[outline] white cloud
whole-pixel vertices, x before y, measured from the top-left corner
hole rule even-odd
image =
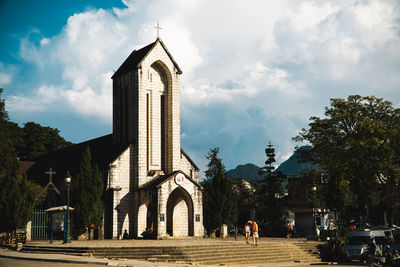
[[[48,45],[50,43],[50,39],[48,38],[44,38],[40,40],[40,44],[41,46]]]
[[[11,83],[12,79],[12,75],[8,73],[0,72],[0,87],[2,87]]]
[[[0,88],[2,88],[12,83],[14,74],[16,71],[15,67],[11,66],[5,66],[1,61],[0,63]]]
[[[109,10],[93,9],[72,15],[57,36],[40,36],[38,43],[32,40],[31,35],[40,35],[40,31],[32,32],[21,41],[20,55],[23,60],[30,63],[38,72],[31,79],[36,89],[32,92],[9,97],[13,112],[31,110],[39,112],[49,110],[51,106],[63,106],[83,116],[94,116],[109,124],[111,118],[112,70],[116,70],[132,51],[155,40],[155,23],[159,20],[162,28],[160,35],[175,59],[183,70],[181,84],[182,138],[185,149],[194,153],[194,159],[203,158],[209,148],[216,145],[225,147],[223,154],[229,161],[228,165],[250,161],[262,163],[264,159],[262,142],[272,141],[283,161],[291,152],[294,146],[290,138],[306,125],[309,116],[320,115],[332,96],[344,98],[351,94],[376,95],[400,104],[400,34],[400,7],[397,0],[373,0],[299,1],[295,0],[271,1],[253,0],[248,2],[199,0],[187,1],[125,1],[127,8]],[[0,68],[0,82],[9,83],[15,82],[12,75]]]
[[[56,106],[57,101],[61,101],[64,90],[60,86],[59,88],[51,86],[45,85],[41,85],[34,94],[28,97],[24,96],[9,96],[6,100],[7,110],[13,112],[22,110],[26,112],[40,112],[48,110],[53,110]],[[62,109],[62,106],[57,107]]]

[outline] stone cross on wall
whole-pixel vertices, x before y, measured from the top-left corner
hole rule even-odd
[[[51,166],[49,169],[49,171],[47,171],[44,173],[49,175],[49,181],[47,185],[45,186],[45,190],[47,190],[50,186],[50,189],[52,189],[58,193],[59,195],[60,193],[60,192],[54,184],[52,180],[53,176],[53,174],[56,174],[55,170],[54,172]]]

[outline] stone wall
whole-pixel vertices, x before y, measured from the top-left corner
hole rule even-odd
[[[202,204],[201,189],[190,181],[186,179],[181,185],[177,185],[173,177],[161,185],[158,195],[159,195],[158,225],[159,233],[158,231],[159,236],[165,236],[168,231],[167,223],[170,218],[168,218],[168,209],[167,204],[174,191],[180,188],[185,193],[177,195],[186,201],[182,203],[178,200],[175,205],[173,214],[187,214],[191,216],[185,222],[194,229],[189,230],[189,233],[195,236],[203,236],[202,211]],[[165,218],[165,222],[160,222],[160,214],[164,214]],[[175,221],[178,224],[186,223],[181,220]],[[187,208],[192,209],[192,212]],[[195,220],[197,216],[198,221]],[[172,222],[175,220],[173,218]],[[180,234],[182,233],[176,232]]]
[[[199,173],[196,169],[187,158],[185,154],[181,153],[180,166],[180,170],[184,172],[187,176],[191,177],[194,181],[199,182]]]
[[[130,233],[129,220],[129,213],[131,213],[133,209],[130,191],[130,179],[131,167],[130,163],[131,147],[128,147],[111,165],[109,175],[108,183],[108,188],[113,189],[113,195],[112,214],[108,216],[112,216],[112,220],[111,220],[113,228],[112,232],[113,238],[116,238],[123,233],[125,229]]]
[[[165,166],[164,173],[168,173],[179,169],[180,161],[180,94],[179,83],[180,77],[174,64],[160,42],[158,42],[144,59],[141,64],[139,79],[139,110],[142,111],[139,116],[139,121],[144,123],[139,125],[139,146],[138,157],[144,160],[143,164],[139,165],[138,176],[139,179],[138,184],[139,186],[154,178],[149,171],[162,169],[160,161],[162,148],[160,142],[161,138],[160,123],[161,106],[159,100],[160,95],[164,95],[165,100],[165,110],[164,114],[165,128],[164,136],[165,140]],[[149,109],[151,113],[149,118],[145,111]],[[147,99],[149,96],[149,107],[147,107]],[[152,124],[147,127],[147,121]],[[151,151],[147,151],[148,145]],[[147,138],[147,132],[149,132],[149,136]]]

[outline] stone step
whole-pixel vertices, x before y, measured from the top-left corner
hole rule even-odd
[[[210,262],[214,263],[225,262],[246,262],[250,260],[260,262],[273,262],[280,261],[284,262],[303,261],[312,260],[308,258],[294,257],[296,258],[281,256],[269,257],[261,255],[246,255],[248,256],[238,257],[204,257],[199,259],[195,259],[197,263],[198,262]]]
[[[211,265],[228,264],[234,265],[243,264],[258,264],[262,263],[293,262],[299,262],[306,263],[304,262],[316,263],[321,261],[317,259],[300,258],[290,259],[290,261],[287,257],[283,257],[277,258],[279,257],[272,258],[247,256],[242,258],[229,258],[207,259],[203,258],[195,261],[192,259],[188,259],[182,260],[184,259],[176,260],[167,258],[163,258],[153,257],[147,258],[148,261],[157,262],[182,262],[191,263],[195,262],[198,264],[213,264]]]
[[[118,257],[142,259],[144,258],[153,257],[156,255],[163,255],[164,258],[167,255],[171,258],[177,259],[182,258],[190,258],[192,259],[206,257],[211,255],[211,257],[227,257],[225,256],[234,257],[247,257],[250,253],[225,253],[214,253],[182,254],[160,254],[148,253],[139,255],[118,253],[103,253],[93,254],[93,256],[98,257]],[[255,256],[258,255],[268,257],[272,257],[281,256],[283,252],[271,252],[267,253],[263,251],[258,251],[260,252],[255,252],[250,254]],[[299,258],[302,257],[308,257],[313,256],[302,253],[290,252],[292,253],[285,253],[285,257]]]
[[[243,248],[238,249],[232,248],[227,248],[215,250],[216,249],[190,250],[181,250],[177,249],[171,250],[168,249],[162,250],[147,249],[137,250],[109,250],[105,249],[99,250],[90,250],[91,253],[96,254],[105,254],[109,253],[124,254],[131,254],[135,255],[146,254],[163,254],[163,253],[184,255],[191,254],[189,255],[196,254],[223,253],[254,253],[260,251],[264,253],[277,253],[281,254],[283,249],[274,249],[264,248],[260,246],[256,247],[251,247],[243,249]],[[287,253],[293,253],[297,252],[313,254],[307,251],[304,251],[298,248],[290,248]]]
[[[237,250],[231,250],[213,251],[215,250],[205,251],[189,252],[181,251],[183,252],[175,251],[176,252],[167,251],[163,253],[155,252],[150,250],[148,251],[143,251],[140,253],[127,253],[123,251],[108,251],[98,252],[96,251],[92,254],[97,257],[118,256],[133,258],[145,258],[149,256],[156,255],[173,255],[179,257],[191,256],[191,257],[195,256],[199,257],[209,255],[217,256],[224,255],[238,256],[241,255],[250,255],[248,254],[259,255],[257,254],[272,256],[278,255],[282,255],[282,250],[277,251],[273,250],[254,249],[249,251]],[[314,255],[303,251],[292,250],[294,251],[285,252],[285,255],[293,257],[297,257],[305,255]]]
[[[280,255],[256,254],[251,254],[251,258],[258,258],[270,260],[273,259],[282,259],[291,261],[294,260],[319,260],[319,258],[317,257],[311,257],[313,256],[299,254],[285,255],[281,253]],[[212,256],[193,257],[190,258],[194,260],[208,259],[206,260],[217,259],[221,259],[225,260],[228,259],[232,259],[236,261],[239,259],[243,258],[245,259],[249,258],[249,255],[234,255],[236,256],[228,255],[222,255],[217,257],[210,255]]]
[[[215,261],[220,262],[232,262],[245,261],[249,259],[249,254],[234,255],[224,254],[217,255],[213,254],[207,255],[171,255],[167,254],[159,255],[153,255],[148,256],[138,257],[144,260],[157,261],[166,262],[164,261],[175,262],[187,261],[194,262],[204,262],[202,261],[213,262]],[[263,253],[259,254],[252,254],[251,257],[255,259],[258,258],[268,261],[288,261],[288,259],[292,259],[290,261],[319,261],[318,257],[311,257],[306,255],[298,254],[287,255],[277,254],[268,254]],[[116,255],[110,256],[107,258],[119,257]],[[123,255],[124,258],[132,258],[126,255]],[[106,255],[102,255],[103,258],[108,256]],[[256,261],[259,262],[259,260]]]
[[[39,253],[58,253],[67,254],[65,253],[72,254],[79,254],[86,253],[89,251],[84,249],[78,248],[60,248],[56,247],[50,248],[43,248],[31,247],[23,246],[22,248],[22,252]]]
[[[295,262],[320,262],[317,248],[318,242],[273,242],[269,243],[261,243],[258,247],[245,244],[227,244],[203,246],[188,246],[184,247],[178,246],[156,247],[98,247],[94,248],[82,247],[60,247],[44,246],[40,247],[34,246],[24,246],[25,251],[31,252],[50,253],[60,253],[72,255],[92,255],[99,258],[119,259],[120,258],[144,260],[155,262],[160,262],[181,263],[188,264],[192,263],[199,264],[226,265],[272,263]]]

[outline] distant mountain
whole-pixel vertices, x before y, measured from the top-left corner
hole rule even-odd
[[[303,171],[307,169],[311,170],[312,169],[319,169],[319,165],[314,165],[310,163],[300,163],[298,159],[298,151],[295,151],[293,155],[288,159],[279,165],[279,167],[274,171],[280,171],[284,174],[290,176],[296,175]],[[241,179],[239,178],[245,179],[250,182],[255,182],[263,179],[263,176],[258,174],[260,167],[250,163],[243,165],[239,165],[234,169],[227,171],[228,177],[235,179]],[[299,149],[310,149],[310,146],[304,146]]]
[[[255,181],[263,179],[263,176],[258,174],[260,167],[250,163],[243,165],[239,165],[234,169],[227,171],[227,176],[234,179],[238,179],[242,178],[245,179],[250,182],[255,182]]]
[[[280,171],[284,174],[290,176],[296,175],[305,170],[318,169],[320,169],[318,165],[314,165],[310,163],[300,163],[298,159],[298,156],[299,152],[295,151],[293,155],[288,159],[279,165],[279,167],[274,171]],[[310,147],[308,146],[304,146],[299,148],[299,150],[304,149],[310,149]]]

